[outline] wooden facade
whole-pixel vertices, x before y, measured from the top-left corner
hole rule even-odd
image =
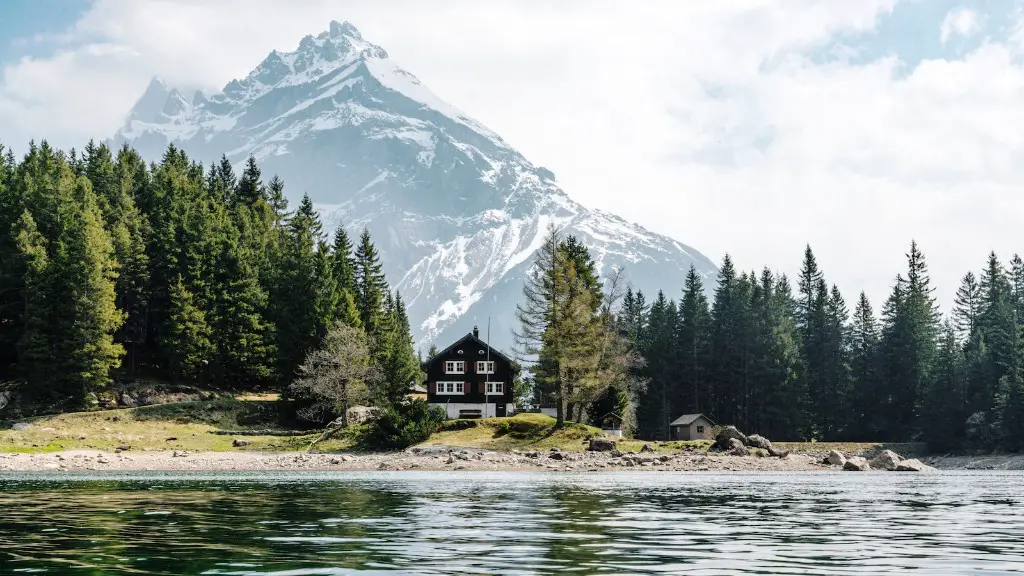
[[[714,440],[714,433],[712,429],[715,425],[714,422],[702,414],[686,414],[677,419],[670,424],[670,440]]]
[[[508,416],[514,411],[514,399],[513,382],[517,374],[518,367],[508,356],[479,339],[479,331],[475,327],[473,332],[468,334],[424,363],[422,367],[427,376],[426,384],[427,402],[445,407],[448,418],[457,418],[487,416]]]

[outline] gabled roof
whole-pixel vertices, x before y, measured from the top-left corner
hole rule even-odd
[[[515,362],[501,351],[489,345],[471,332],[455,342],[443,350],[440,351],[434,356],[423,363],[422,367],[428,366],[437,358],[447,354],[447,353],[468,341],[476,343],[482,346],[486,349],[490,349],[491,354],[495,355],[511,365],[515,366]]]
[[[700,413],[694,414],[686,414],[678,418],[674,421],[670,423],[670,426],[687,426],[691,424],[695,421],[700,418],[704,418],[713,425],[715,424],[711,419],[704,415]]]

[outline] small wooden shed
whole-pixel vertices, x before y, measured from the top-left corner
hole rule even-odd
[[[678,418],[670,424],[670,440],[713,440],[714,438],[712,427],[716,424],[707,417],[699,413],[694,414],[686,414]]]
[[[622,431],[621,426],[623,421],[622,417],[614,413],[610,413],[600,418],[602,431],[606,436],[622,437]]]

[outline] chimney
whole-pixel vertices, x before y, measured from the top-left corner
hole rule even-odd
[[[472,332],[474,338],[479,338],[479,330],[478,326],[474,326]]]

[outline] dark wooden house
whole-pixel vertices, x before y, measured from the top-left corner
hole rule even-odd
[[[448,418],[498,417],[511,415],[515,410],[513,384],[519,366],[501,351],[489,346],[479,338],[479,331],[475,326],[473,331],[438,353],[423,364],[422,368],[426,375],[427,402],[444,408]]]

